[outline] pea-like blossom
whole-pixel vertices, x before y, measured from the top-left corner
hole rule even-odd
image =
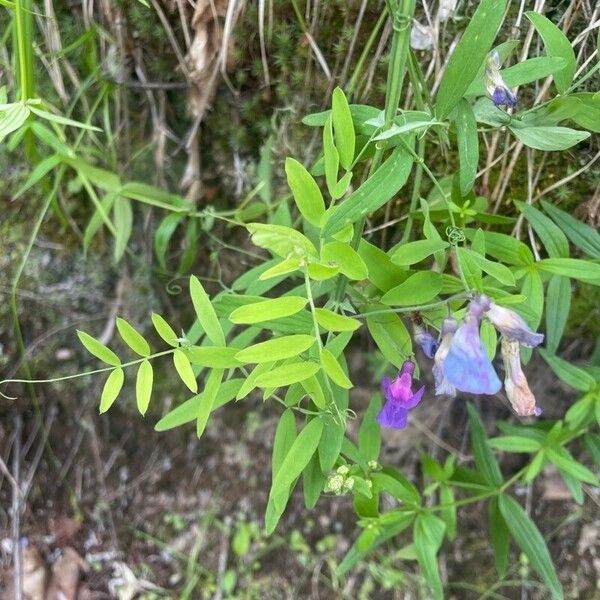
[[[434,336],[421,326],[417,324],[413,324],[414,338],[415,342],[419,345],[425,355],[429,358],[433,358],[437,350],[439,345],[436,338]]]
[[[523,416],[539,416],[542,410],[536,406],[536,402],[534,394],[530,390],[527,380],[521,368],[520,351],[520,345],[518,341],[503,338],[501,344],[501,352],[505,369],[505,378],[504,383],[507,396],[513,408],[518,415]]]
[[[392,381],[386,377],[382,380],[382,390],[385,400],[384,405],[377,417],[378,423],[383,427],[401,429],[406,426],[409,410],[415,407],[421,400],[425,390],[425,386],[420,387],[415,393],[412,389],[413,376],[415,368],[415,364],[409,359],[404,362],[396,379]]]
[[[523,319],[513,310],[497,305],[493,302],[490,302],[490,307],[486,312],[486,316],[490,321],[503,336],[511,340],[516,340],[521,344],[528,347],[535,347],[541,344],[544,339],[544,335],[531,330]]]
[[[451,341],[457,329],[457,321],[453,318],[449,317],[444,319],[441,330],[441,341],[434,357],[434,364],[432,370],[435,383],[435,395],[446,395],[452,397],[456,397],[456,388],[452,384],[448,382],[444,374],[444,363],[449,351]]]
[[[515,95],[509,88],[505,82],[500,72],[500,58],[497,51],[489,52],[486,62],[485,76],[486,88],[489,95],[494,103],[498,107],[503,106],[507,108],[514,108],[517,104],[517,99]]]
[[[482,295],[471,302],[462,324],[457,330],[450,343],[449,349],[443,364],[443,373],[446,381],[460,391],[478,394],[495,394],[501,389],[501,383],[484,348],[480,338],[479,329],[480,321],[483,313],[490,308],[490,302],[488,298]]]

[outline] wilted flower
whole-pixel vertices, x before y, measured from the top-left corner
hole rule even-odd
[[[413,322],[414,340],[419,345],[425,355],[429,358],[433,358],[439,346],[439,345],[435,337],[421,326]]]
[[[502,335],[511,340],[515,340],[528,347],[535,347],[542,343],[544,339],[544,335],[532,331],[521,317],[514,311],[504,307],[499,306],[490,301],[490,307],[485,314],[491,323],[499,330]]]
[[[500,72],[500,58],[497,51],[489,52],[486,62],[485,76],[486,88],[492,100],[497,107],[503,106],[513,108],[517,106],[517,98],[505,83]]]
[[[448,352],[443,364],[443,373],[446,381],[458,390],[478,394],[495,394],[502,386],[482,344],[479,333],[479,324],[483,313],[490,308],[490,300],[483,295],[471,302],[463,322],[451,340]]]
[[[457,321],[450,317],[443,320],[441,331],[441,342],[435,354],[434,361],[434,365],[432,370],[435,382],[435,395],[447,395],[452,397],[456,396],[456,390],[454,386],[447,381],[444,375],[444,362],[449,350],[451,341],[457,328]]]
[[[503,338],[501,344],[501,351],[505,369],[505,379],[504,383],[506,392],[509,400],[516,413],[521,416],[539,416],[542,410],[536,406],[535,397],[529,388],[527,380],[521,368],[520,351],[520,346],[519,341]]]
[[[408,411],[416,406],[420,401],[424,393],[425,387],[423,386],[413,394],[412,388],[412,379],[415,367],[414,363],[409,359],[404,362],[397,378],[392,383],[387,377],[382,380],[382,389],[385,399],[385,404],[376,418],[380,426],[401,429],[406,426],[408,415]]]

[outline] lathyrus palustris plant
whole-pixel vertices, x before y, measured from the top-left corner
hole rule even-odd
[[[583,501],[582,483],[599,484],[596,475],[572,457],[566,446],[581,437],[595,462],[600,465],[600,438],[589,430],[600,417],[599,368],[579,369],[555,356],[569,312],[572,280],[600,286],[600,234],[555,206],[514,201],[537,243],[535,249],[501,230],[515,219],[486,212],[487,200],[476,194],[481,134],[502,128],[527,147],[543,151],[565,150],[590,136],[590,132],[557,125],[565,119],[593,132],[600,129],[599,96],[576,91],[588,74],[575,81],[576,60],[570,43],[556,26],[540,14],[527,13],[545,46],[546,56],[526,60],[502,71],[501,65],[513,45],[493,45],[507,5],[506,0],[482,0],[451,55],[434,102],[409,44],[414,3],[409,0],[389,1],[393,32],[385,108],[349,103],[341,88],[334,91],[331,110],[306,116],[303,124],[322,130],[323,154],[309,170],[291,157],[284,166],[296,211],[281,201],[267,223],[243,223],[255,245],[265,250],[267,258],[233,282],[231,288],[210,299],[197,277],[190,277],[190,293],[197,318],[186,334],[179,337],[161,315],[152,315],[153,326],[168,348],[153,354],[148,342],[125,320],[116,321],[121,338],[140,358],[125,362],[94,338],[80,331],[80,340],[92,354],[109,365],[109,375],[100,400],[100,412],[108,410],[120,392],[127,368],[137,367],[136,394],[140,413],[147,412],[153,383],[152,359],[169,355],[180,378],[194,395],[163,417],[155,427],[159,432],[194,421],[201,437],[212,412],[232,400],[241,401],[253,392],[273,400],[281,415],[273,441],[272,484],[264,522],[269,533],[275,528],[297,483],[302,480],[306,508],[313,508],[322,494],[351,494],[362,531],[338,569],[344,574],[378,545],[412,528],[412,552],[435,598],[444,597],[436,556],[445,538],[455,539],[457,507],[476,502],[487,502],[490,540],[500,576],[508,572],[509,541],[512,536],[555,599],[563,592],[541,532],[509,491],[515,484],[531,482],[548,462],[555,464],[578,503]],[[468,404],[474,465],[459,464],[451,454],[443,464],[424,454],[421,463],[427,486],[421,491],[393,466],[380,464],[381,427],[404,428],[411,409],[434,399],[468,393],[496,395],[503,386],[493,362],[499,344],[504,365],[504,389],[516,413],[531,420],[523,425],[497,424],[503,435],[489,440],[475,410]],[[362,418],[357,440],[346,435],[353,385],[344,355],[357,331],[366,328],[386,361],[400,371],[396,378],[382,380],[383,396],[376,391]],[[520,362],[545,341],[541,354],[558,377],[584,394],[558,421],[534,420],[541,414]],[[380,249],[363,236],[366,217],[397,197],[401,230],[396,244]],[[550,76],[554,79],[557,95],[537,106],[521,109],[513,88]],[[438,180],[426,163],[428,146],[457,147],[460,169]],[[526,466],[507,477],[502,473],[492,450],[530,454]],[[416,367],[413,341],[424,351],[420,371],[433,370],[434,391],[414,382]],[[398,110],[405,79],[410,81],[414,108]],[[397,499],[396,509],[384,511],[379,502],[383,493]],[[571,243],[586,258],[571,258]],[[545,336],[535,332],[545,315]]]

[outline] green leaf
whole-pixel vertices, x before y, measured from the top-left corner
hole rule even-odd
[[[318,262],[313,262],[308,264],[307,272],[310,278],[317,281],[322,281],[330,279],[339,273],[339,267],[335,266],[332,266]]]
[[[222,380],[224,372],[219,369],[214,369],[208,375],[203,393],[202,392],[203,399],[200,405],[196,421],[196,431],[197,439],[201,437],[205,429],[214,406]]]
[[[532,23],[541,37],[544,43],[546,54],[551,57],[558,57],[563,58],[566,62],[564,67],[559,71],[554,74],[555,85],[560,93],[564,94],[571,85],[576,69],[576,56],[569,40],[556,25],[543,15],[532,11],[524,13]]]
[[[541,203],[545,211],[562,230],[571,241],[575,245],[587,254],[593,258],[600,258],[600,235],[596,230],[574,218],[574,217],[542,199]]]
[[[323,429],[323,422],[317,418],[310,421],[304,428],[293,442],[274,478],[269,495],[269,504],[273,505],[275,514],[270,518],[266,519],[265,527],[268,535],[273,532],[289,498],[291,486],[307,465],[317,449]],[[269,508],[266,513],[269,514]]]
[[[560,126],[531,126],[519,125],[515,122],[514,126],[509,126],[509,128],[515,136],[525,145],[532,148],[547,151],[557,151],[567,149],[590,137],[590,133],[586,131],[582,131]]]
[[[498,464],[493,455],[482,423],[475,409],[472,404],[468,403],[467,407],[471,432],[471,441],[475,458],[475,462],[479,471],[491,486],[498,488],[502,485],[503,481],[502,475]]]
[[[362,280],[368,278],[368,268],[364,261],[360,256],[349,244],[338,241],[333,241],[324,245],[321,251],[321,260],[329,263],[333,266],[339,267],[340,272],[344,274],[349,280]]]
[[[335,357],[327,348],[323,348],[321,355],[321,363],[324,370],[332,381],[344,389],[351,389],[353,385]]]
[[[255,344],[237,352],[235,358],[239,361],[245,363],[257,363],[280,360],[297,356],[311,347],[315,342],[315,337],[309,335],[297,334],[276,338],[263,342]]]
[[[318,324],[326,330],[333,332],[349,332],[354,331],[360,327],[361,323],[359,320],[343,315],[338,314],[325,308],[316,308],[315,313]]]
[[[391,199],[404,185],[408,179],[413,163],[413,156],[401,145],[395,148],[392,153],[380,167],[355,191],[339,206],[334,210],[325,223],[322,230],[322,237],[331,236],[340,231],[349,224],[354,223],[365,217],[370,213],[375,211]]]
[[[434,254],[434,253],[442,251],[449,247],[448,243],[440,239],[426,239],[400,245],[390,256],[391,261],[396,265],[407,266],[417,263]]]
[[[224,334],[220,323],[210,300],[201,283],[195,276],[190,276],[190,293],[198,321],[210,341],[217,346],[226,346]]]
[[[179,337],[165,319],[160,315],[154,312],[151,317],[154,327],[161,339],[171,346],[176,348],[178,344],[178,337]]]
[[[137,373],[136,382],[136,399],[138,410],[144,416],[149,406],[153,384],[153,369],[151,364],[148,360],[144,360],[140,365]]]
[[[296,314],[302,310],[307,303],[307,299],[299,296],[286,296],[279,298],[266,300],[245,305],[235,309],[230,315],[229,319],[232,323],[239,324],[251,324],[278,319]]]
[[[29,116],[30,112],[29,108],[24,103],[20,102],[12,105],[5,111],[0,111],[0,143],[8,135],[19,129],[25,122]]]
[[[336,201],[340,196],[337,195],[337,179],[340,166],[340,156],[333,140],[333,126],[330,115],[323,129],[323,159],[325,166],[325,180],[329,194]]]
[[[514,265],[521,266],[526,266],[534,263],[534,258],[530,249],[522,242],[510,236],[500,233],[487,231],[483,231],[485,242],[485,249],[487,254],[503,262]],[[469,229],[464,230],[468,240],[472,240],[477,230]]]
[[[184,219],[183,215],[176,213],[171,213],[162,219],[155,231],[154,236],[154,248],[156,256],[161,267],[166,270],[167,269],[166,260],[166,253],[168,245],[180,222]]]
[[[369,529],[364,530],[358,537],[338,567],[337,572],[340,576],[348,572],[368,554],[372,550],[386,541],[396,536],[409,527],[413,521],[414,517],[414,512],[400,512],[394,515],[394,520],[386,522],[385,525],[381,524],[374,532],[381,531],[373,536],[373,530]]]
[[[105,383],[101,396],[99,411],[101,414],[107,411],[115,401],[123,385],[124,379],[124,373],[123,369],[119,367],[115,367],[109,375]]]
[[[339,167],[339,154],[334,142],[333,133],[332,121],[330,116],[327,120],[323,129],[323,140],[324,162],[326,182],[329,193],[334,200],[338,199],[340,196],[337,195],[337,186]]]
[[[478,5],[462,36],[451,55],[440,85],[436,100],[436,114],[439,119],[445,119],[463,96],[476,76],[488,53],[491,48],[499,28],[502,23],[506,6],[506,0],[482,0]]]
[[[454,119],[456,131],[460,167],[459,176],[460,192],[463,197],[472,189],[475,179],[477,171],[479,156],[479,149],[477,129],[477,123],[471,105],[464,99],[460,99],[455,110]]]
[[[427,583],[433,593],[433,597],[437,600],[443,600],[444,593],[440,576],[437,558],[437,553],[442,543],[445,529],[445,524],[440,518],[428,513],[424,513],[418,515],[414,525],[413,538],[418,562]]]
[[[50,112],[46,110],[35,107],[36,106],[29,105],[30,111],[39,117],[49,121],[63,125],[76,127],[77,128],[93,131],[102,131],[100,128],[84,123],[73,120]]]
[[[176,371],[185,385],[194,393],[198,391],[198,386],[190,361],[182,350],[176,349],[173,354],[173,360]]]
[[[116,232],[115,239],[114,256],[115,262],[118,262],[122,257],[126,249],[132,231],[133,219],[133,213],[130,199],[122,198],[117,196],[114,201],[113,208],[113,221]]]
[[[586,467],[577,461],[569,452],[566,448],[558,446],[554,446],[546,449],[546,455],[549,460],[562,471],[567,473],[580,481],[596,486],[600,485],[597,477]]]
[[[456,250],[458,255],[462,258],[465,254],[482,270],[504,285],[511,286],[515,286],[515,279],[513,274],[510,269],[501,263],[490,260],[475,252],[467,248],[457,247]]]
[[[397,499],[408,504],[420,505],[420,496],[414,485],[410,482],[396,470],[385,466],[384,471],[372,473],[371,478],[373,482],[380,489],[385,491]]]
[[[548,352],[555,354],[563,334],[570,310],[572,289],[569,278],[557,275],[553,275],[550,279],[548,284],[546,298],[546,337],[545,341]]]
[[[320,223],[321,218],[325,211],[325,207],[323,197],[317,184],[310,173],[304,168],[302,164],[292,158],[287,158],[285,164],[285,169],[287,177],[287,181],[299,210],[305,219],[310,223],[318,227]]]
[[[550,219],[538,210],[530,205],[515,200],[515,204],[525,217],[541,240],[550,257],[569,257],[569,246],[567,238],[560,228]]]
[[[539,441],[529,438],[517,436],[502,436],[500,437],[491,439],[488,443],[493,448],[504,451],[519,453],[525,453],[534,452],[540,449],[542,445]]]
[[[213,346],[183,346],[182,350],[189,360],[192,365],[211,368],[222,369],[235,368],[243,364],[235,357],[239,350],[236,348]]]
[[[378,460],[381,446],[381,429],[376,420],[376,418],[381,409],[382,401],[381,394],[375,393],[372,397],[368,407],[362,418],[358,436],[359,446],[359,451],[366,461],[374,460]]]
[[[402,320],[396,314],[391,313],[367,318],[367,327],[376,344],[386,359],[392,364],[399,369],[405,360],[412,352],[412,343],[411,338]]]
[[[440,487],[440,504],[446,507],[442,509],[440,515],[446,526],[446,534],[449,540],[454,540],[456,536],[457,508],[455,504],[455,496],[452,487],[446,484],[442,484]]]
[[[512,497],[502,494],[498,498],[500,512],[512,536],[528,558],[532,566],[548,587],[556,600],[563,600],[563,593],[561,585],[558,579],[544,539],[534,523],[523,509]]]
[[[83,331],[77,330],[77,336],[84,347],[95,357],[108,364],[115,366],[119,366],[122,362],[115,353],[99,341]]]
[[[250,223],[245,226],[251,234],[253,243],[257,246],[267,249],[276,255],[286,259],[295,257],[298,258],[317,257],[317,252],[311,241],[301,233],[290,227],[279,225],[256,223]]]
[[[160,420],[155,426],[155,431],[162,432],[196,420],[201,405],[204,399],[204,393],[200,393],[187,400],[172,410]],[[234,399],[245,380],[239,378],[235,379],[230,379],[222,384],[219,389],[218,393],[213,404],[213,410],[221,406]]]
[[[135,352],[141,356],[146,357],[152,353],[149,345],[142,335],[138,332],[125,320],[119,317],[116,320],[116,325],[119,333],[124,342]]]
[[[349,105],[343,91],[338,86],[333,90],[332,101],[332,112],[333,126],[335,134],[335,139],[341,165],[344,169],[349,170],[353,162],[355,150],[355,136],[354,127]]]
[[[296,424],[294,413],[291,409],[286,409],[282,414],[276,429],[274,439],[272,451],[272,481],[274,481],[285,459],[297,437]]]
[[[506,574],[509,555],[509,531],[502,515],[500,511],[498,497],[492,497],[488,505],[488,518],[490,539],[494,552],[495,565],[500,578]]]
[[[597,467],[600,467],[600,437],[594,433],[588,432],[584,434],[584,443],[587,449],[595,463]]]
[[[421,271],[411,275],[404,282],[385,293],[381,300],[384,304],[389,305],[407,306],[423,304],[435,298],[440,292],[442,288],[443,280],[442,274],[431,271]]]
[[[600,285],[600,264],[585,260],[566,258],[549,258],[538,261],[537,266],[544,271],[576,279],[594,285]]]
[[[319,365],[315,363],[306,361],[291,363],[272,369],[268,372],[262,374],[258,376],[255,383],[259,387],[268,389],[286,386],[302,381],[316,374],[319,369]]]
[[[275,277],[279,277],[290,273],[300,269],[302,262],[300,259],[294,258],[290,258],[277,263],[277,264],[263,272],[259,277],[259,280],[264,281]]]
[[[319,458],[316,453],[309,462],[303,473],[303,489],[305,505],[307,509],[311,509],[315,507],[326,482],[326,478],[320,467]]]

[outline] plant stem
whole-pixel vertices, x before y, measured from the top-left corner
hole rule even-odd
[[[12,383],[40,384],[43,383],[54,383],[83,377],[113,370],[116,368],[126,368],[133,365],[141,363],[146,360],[150,360],[173,353],[177,348],[173,348],[168,350],[162,351],[146,357],[144,357],[123,363],[119,365],[111,366],[66,376],[49,379],[8,379],[0,381],[0,385]],[[15,399],[1,393],[0,394],[6,398]]]
[[[410,35],[413,15],[415,7],[414,0],[401,0],[401,4],[397,8],[395,14],[388,6],[388,10],[393,23],[393,30],[392,45],[388,70],[385,105],[384,110],[384,123],[382,131],[386,131],[392,126],[399,105],[406,68],[408,51],[410,46]],[[334,296],[334,307],[338,307],[344,297],[348,279],[340,274]],[[366,218],[362,218],[355,226],[352,242],[352,247],[356,250],[360,243],[364,230]],[[376,171],[380,164],[383,156],[383,148],[378,146],[375,151],[369,171],[369,177]]]

